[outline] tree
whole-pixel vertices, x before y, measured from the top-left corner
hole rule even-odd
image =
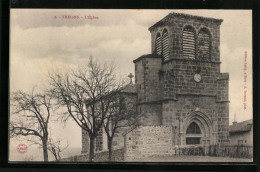
[[[88,133],[90,140],[89,160],[92,161],[94,158],[94,144],[99,130],[102,126],[108,110],[108,108],[112,100],[106,99],[105,100],[105,96],[114,91],[120,88],[115,76],[114,66],[105,64],[102,65],[95,61],[91,57],[86,67],[82,66],[75,70],[71,70],[67,73],[63,74],[56,72],[49,74],[50,78],[50,82],[52,94],[56,99],[58,104],[66,108],[66,112],[60,118],[65,122],[71,117],[76,123],[79,126]]]
[[[13,121],[10,122],[10,137],[22,136],[26,136],[30,140],[32,136],[34,141],[42,145],[44,161],[48,161],[48,139],[49,135],[48,130],[48,126],[51,113],[53,107],[52,104],[52,95],[47,92],[40,93],[34,94],[34,88],[31,94],[26,93],[22,91],[18,91],[13,93],[11,100],[13,112]]]
[[[53,155],[56,161],[57,161],[61,160],[61,154],[60,156],[61,152],[62,152],[66,149],[67,149],[69,145],[68,143],[64,146],[61,145],[62,141],[63,140],[58,139],[57,141],[52,140],[54,139],[49,139],[48,144],[48,149]]]
[[[108,160],[110,161],[112,160],[112,156],[113,144],[112,146],[114,136],[117,131],[121,128],[137,126],[139,125],[139,119],[140,115],[136,112],[136,101],[135,99],[125,95],[119,91],[118,93],[114,94],[113,93],[110,97],[106,97],[112,100],[113,100],[109,107],[108,112],[107,116],[106,114],[106,119],[103,124],[108,140],[108,145],[109,155]]]

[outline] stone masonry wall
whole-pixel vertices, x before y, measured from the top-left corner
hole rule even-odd
[[[89,152],[89,137],[87,131],[86,131],[82,129],[82,149],[81,153],[84,154]]]
[[[159,72],[161,68],[161,58],[158,58],[158,56],[150,55],[145,55],[141,57],[141,59],[135,62],[135,70],[138,100],[138,104],[137,109],[138,113],[142,114],[143,118],[141,124],[144,125],[161,125],[161,105],[160,101],[162,97],[161,91],[162,91],[161,87],[161,83],[159,79]]]
[[[229,103],[227,102],[222,102],[218,104],[218,142],[221,143],[227,143],[229,140]]]
[[[142,104],[138,105],[139,111],[139,112],[142,116],[141,120],[141,124],[144,126],[155,125],[161,125],[162,123],[162,108],[161,103],[152,103],[148,104]]]
[[[164,99],[176,99],[176,94],[187,94],[208,95],[217,95],[217,86],[219,77],[221,76],[220,71],[220,67],[219,63],[203,62],[199,62],[195,60],[188,60],[182,59],[184,60],[174,60],[164,64],[162,68],[163,72],[162,79],[161,79],[163,87],[163,95]],[[194,81],[194,73],[201,73],[202,80],[198,83]]]
[[[218,136],[219,140],[217,140],[221,143],[225,142],[224,143],[228,142],[229,138],[229,94],[228,90],[229,80],[229,74],[227,73],[222,73],[218,80],[217,88],[218,94],[217,93],[218,111]]]
[[[225,102],[229,101],[228,87],[229,83],[229,73],[222,73],[219,78],[217,84],[217,100],[221,102]]]
[[[181,144],[180,138],[179,137],[179,133],[184,133],[187,131],[182,131],[181,125],[181,121],[179,120],[183,120],[182,121],[190,115],[196,110],[198,110],[204,114],[209,117],[209,118],[212,122],[211,125],[213,125],[213,121],[218,119],[217,118],[219,105],[216,102],[216,97],[214,96],[206,96],[186,95],[179,95],[178,97],[178,101],[164,101],[163,104],[162,109],[163,113],[162,120],[162,125],[167,126],[172,126],[176,129],[174,130],[176,134],[174,140],[174,144],[177,145]],[[200,109],[195,109],[198,108]]]
[[[87,154],[83,154],[85,155],[79,155],[71,157],[61,159],[60,161],[63,162],[88,162],[89,160],[89,155]],[[112,156],[112,161],[115,162],[120,162],[124,161],[124,149],[122,148],[123,149],[118,149],[113,151]],[[94,162],[108,162],[108,151],[101,151],[103,152],[96,153],[94,158]]]
[[[204,28],[208,29],[211,35],[211,41],[212,39],[211,48],[211,60],[215,61],[219,61],[220,55],[219,49],[220,43],[220,26],[221,22],[216,22],[213,20],[209,20],[204,18],[194,17],[188,17],[181,15],[171,15],[171,17],[164,21],[163,20],[163,24],[156,26],[158,27],[154,27],[149,31],[151,31],[152,53],[155,53],[155,41],[157,33],[160,33],[162,36],[163,29],[167,29],[169,37],[169,57],[172,58],[182,58],[182,32],[185,26],[192,26],[195,30],[197,35],[200,30],[200,29]]]
[[[137,128],[132,131],[125,136],[125,160],[128,161],[132,161],[153,156],[154,155],[172,155],[173,153],[173,136],[172,127],[160,126],[144,126]]]
[[[120,162],[124,161],[124,149],[123,148],[119,149],[113,150],[112,155],[112,161],[115,162]],[[94,161],[97,162],[108,162],[108,151],[105,151],[95,154]]]
[[[138,98],[139,103],[154,101],[162,99],[161,98],[161,93],[159,77],[159,71],[161,68],[161,58],[145,57],[135,63],[135,75],[137,88]]]
[[[183,120],[184,119],[189,115],[196,110],[197,106],[198,107],[200,112],[204,113],[206,115],[211,119],[213,119],[214,115],[213,114],[218,112],[218,103],[216,103],[216,97],[198,96],[192,95],[194,96],[178,96],[178,101],[168,101],[163,103],[163,125],[168,126],[174,126],[178,127],[179,122],[178,121],[178,120],[180,116]]]

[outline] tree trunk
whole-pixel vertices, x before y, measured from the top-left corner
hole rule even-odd
[[[110,163],[112,160],[112,137],[110,138],[108,138],[108,148],[109,152],[108,159]]]
[[[94,145],[95,141],[95,137],[94,136],[90,136],[90,147],[89,156],[89,160],[91,163],[94,159],[94,150],[95,146]]]
[[[47,145],[47,141],[45,138],[42,142],[43,146],[43,152],[44,162],[48,162],[48,154]]]

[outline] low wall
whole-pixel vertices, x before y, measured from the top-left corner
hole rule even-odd
[[[124,161],[124,150],[122,147],[121,149],[113,150],[112,153],[112,161],[115,162],[120,162]],[[95,156],[94,161],[97,162],[107,162],[108,160],[108,151],[104,151],[104,152],[97,153]]]
[[[88,162],[89,160],[89,155],[87,154],[81,154],[83,155],[79,155],[67,158],[64,158],[60,161],[65,162]],[[113,150],[112,155],[112,161],[116,162],[120,162],[124,161],[124,149],[123,148],[119,149]],[[95,153],[94,162],[108,162],[108,151],[105,151],[101,152]]]
[[[173,153],[173,136],[172,127],[164,126],[143,126],[137,128],[125,135],[125,160],[128,161],[134,161],[136,160],[150,157],[154,155],[158,156],[159,155],[172,155]]]
[[[63,158],[59,161],[64,162],[85,162],[89,161],[89,155],[84,154],[82,155],[78,155],[66,158]]]

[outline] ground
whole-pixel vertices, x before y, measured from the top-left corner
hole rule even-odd
[[[145,159],[137,160],[137,162],[251,162],[254,160],[251,158],[238,158],[222,157],[204,156],[186,156],[182,155],[180,156],[157,156],[151,157],[147,159],[147,158]]]

